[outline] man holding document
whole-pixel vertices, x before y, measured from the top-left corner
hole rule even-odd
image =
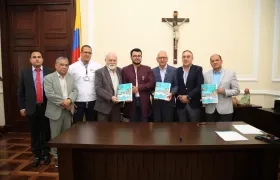
[[[97,116],[97,120],[100,121],[107,121],[111,122],[112,121],[116,122],[121,120],[120,114],[121,104],[117,98],[117,93],[118,85],[122,83],[121,70],[117,65],[117,56],[113,53],[108,53],[106,56],[105,60],[106,64],[103,68],[97,70],[95,74],[95,78],[96,98],[97,98],[94,109],[98,112]]]
[[[232,121],[233,109],[232,96],[237,96],[240,92],[238,82],[236,77],[236,73],[230,70],[224,69],[223,70],[222,65],[223,61],[220,55],[216,54],[215,54],[210,57],[210,63],[213,68],[214,69],[209,71],[204,74],[204,84],[209,84],[216,85],[217,88],[216,91],[218,97],[218,101],[217,103],[213,103],[205,104],[203,100],[202,99],[202,103],[205,105],[206,117],[206,121],[209,122],[228,121]]]
[[[173,122],[174,113],[175,99],[175,94],[177,93],[178,89],[177,80],[175,74],[176,76],[176,68],[171,66],[167,65],[168,60],[167,53],[164,51],[160,51],[157,56],[157,61],[159,64],[159,66],[152,69],[154,76],[156,84],[155,90],[159,89],[164,91],[165,87],[163,86],[168,86],[168,87],[165,92],[161,92],[164,96],[164,98],[158,98],[161,96],[157,96],[156,91],[153,97],[152,108],[153,106],[153,118],[154,122]]]

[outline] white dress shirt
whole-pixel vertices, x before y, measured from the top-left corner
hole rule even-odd
[[[78,61],[70,65],[69,68],[68,73],[72,75],[73,76],[75,80],[75,84],[78,90],[78,94],[77,97],[76,102],[84,102],[95,101],[96,99],[96,95],[94,83],[95,79],[95,71],[103,66],[100,66],[102,65],[90,60],[87,66],[85,66],[81,60]]]
[[[61,88],[63,96],[63,99],[67,99],[68,98],[67,85],[65,77],[66,75],[64,77],[62,76],[58,73],[57,72],[58,75]]]

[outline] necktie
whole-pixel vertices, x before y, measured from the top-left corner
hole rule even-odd
[[[42,95],[42,91],[41,82],[40,73],[41,69],[39,68],[37,68],[35,69],[36,73],[36,97],[37,103],[41,103],[43,102]]]

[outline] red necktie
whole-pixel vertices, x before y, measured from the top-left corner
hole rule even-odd
[[[39,68],[37,68],[35,69],[36,73],[36,97],[37,103],[41,103],[43,102],[42,95],[42,91],[41,82],[40,73],[41,69]]]

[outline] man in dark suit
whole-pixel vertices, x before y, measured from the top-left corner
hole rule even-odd
[[[141,65],[142,57],[142,52],[140,49],[136,48],[132,50],[131,50],[130,54],[131,56],[132,64],[127,66],[122,69],[122,73],[123,83],[132,83],[133,87],[133,101],[131,102],[126,102],[124,108],[124,116],[128,116],[131,122],[147,122],[148,118],[151,114],[151,105],[150,96],[155,84],[153,74],[151,69],[149,66]]]
[[[112,122],[112,121],[116,122],[121,120],[121,115],[120,117],[121,109],[121,103],[118,101],[117,96],[117,91],[118,85],[122,83],[121,73],[121,69],[117,66],[117,56],[113,53],[108,53],[106,56],[105,60],[106,64],[103,68],[99,69],[95,72],[95,78],[96,98],[97,98],[94,109],[98,112],[97,119],[99,121],[107,121]]]
[[[178,118],[180,122],[198,122],[200,117],[199,118],[200,113],[201,103],[200,98],[201,100],[201,84],[203,84],[204,80],[202,71],[202,67],[195,65],[192,64],[193,58],[193,54],[190,50],[185,50],[182,54],[182,58],[183,66],[178,68],[177,71],[178,89],[176,105],[177,108]]]
[[[47,101],[43,88],[43,80],[45,76],[53,72],[53,70],[42,66],[43,60],[42,54],[38,50],[31,53],[30,61],[33,66],[22,70],[20,76],[18,87],[18,102],[20,110],[20,114],[27,117],[28,122],[31,136],[31,148],[34,155],[33,166],[37,167],[42,159],[46,165],[50,164],[50,153],[49,155],[50,148],[46,145],[50,138],[50,132],[49,119],[45,117],[45,113]]]
[[[157,67],[152,69],[154,75],[155,81],[156,82],[161,82],[170,83],[171,85],[170,92],[167,98],[167,100],[153,99],[152,103],[153,111],[153,118],[154,122],[173,122],[174,112],[175,100],[175,96],[178,90],[178,88],[176,76],[176,68],[168,65],[167,63],[168,61],[167,53],[164,51],[160,51],[157,56],[157,61],[160,65]]]

